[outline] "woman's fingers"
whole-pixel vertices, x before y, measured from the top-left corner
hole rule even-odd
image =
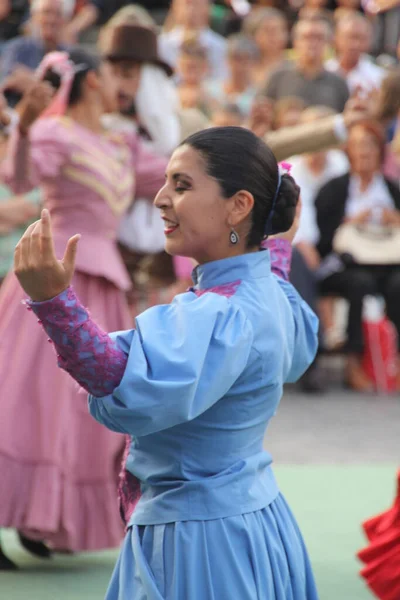
[[[29,226],[18,244],[20,248],[19,259],[20,257],[20,269],[28,269],[30,262],[30,242],[31,234],[37,223],[37,221]]]
[[[67,245],[62,262],[67,273],[72,275],[74,270],[77,251],[78,245],[80,238],[80,234],[76,234],[71,238],[68,241]]]
[[[43,209],[40,222],[41,230],[40,240],[42,257],[45,263],[49,264],[51,262],[56,260],[53,238],[52,231],[50,215],[48,209]]]
[[[32,265],[36,266],[40,264],[41,260],[41,222],[37,221],[34,226],[30,234],[29,258],[31,267]]]

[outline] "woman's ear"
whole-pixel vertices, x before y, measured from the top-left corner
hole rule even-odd
[[[229,226],[234,227],[245,221],[252,211],[254,206],[254,199],[253,195],[249,192],[245,190],[241,190],[235,194],[231,198],[229,204]]]
[[[91,70],[92,71],[89,71],[85,79],[85,81],[87,85],[90,89],[98,90],[99,89],[101,84],[100,81],[99,77],[95,71]]]

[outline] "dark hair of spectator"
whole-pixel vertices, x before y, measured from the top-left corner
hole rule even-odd
[[[385,159],[385,155],[386,141],[384,129],[382,127],[377,121],[371,120],[365,120],[353,124],[349,129],[349,144],[351,143],[350,136],[352,130],[356,128],[358,129],[362,129],[373,137],[377,146],[379,149],[380,158],[381,166]]]
[[[270,221],[269,234],[276,234],[288,231],[293,223],[299,196],[299,188],[289,174],[282,175],[280,188],[276,200],[274,211],[270,219],[271,210],[278,187],[278,166],[275,158],[270,148],[259,138],[250,131],[241,127],[217,127],[203,130],[187,138],[181,145],[187,145],[199,152],[205,162],[207,173],[219,183],[223,196],[229,198],[242,190],[247,191],[253,195],[254,205],[251,216],[252,221],[247,243],[248,248],[259,247],[265,236],[266,224]]]
[[[78,102],[82,97],[83,84],[89,71],[98,71],[100,64],[100,59],[95,55],[81,49],[74,49],[69,52],[69,57],[72,62],[78,68],[74,78],[69,99],[69,106],[72,106]],[[45,74],[43,80],[49,82],[57,91],[61,84],[61,79],[60,75],[50,68]]]

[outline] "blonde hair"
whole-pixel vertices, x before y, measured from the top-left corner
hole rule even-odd
[[[107,22],[106,27],[110,27],[128,24],[135,24],[152,28],[156,28],[157,24],[147,10],[141,6],[135,4],[131,4],[124,7],[117,11],[111,19]]]

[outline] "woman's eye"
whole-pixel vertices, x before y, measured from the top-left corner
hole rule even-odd
[[[175,189],[176,192],[178,193],[182,193],[187,190],[187,187],[183,186],[177,185]]]

